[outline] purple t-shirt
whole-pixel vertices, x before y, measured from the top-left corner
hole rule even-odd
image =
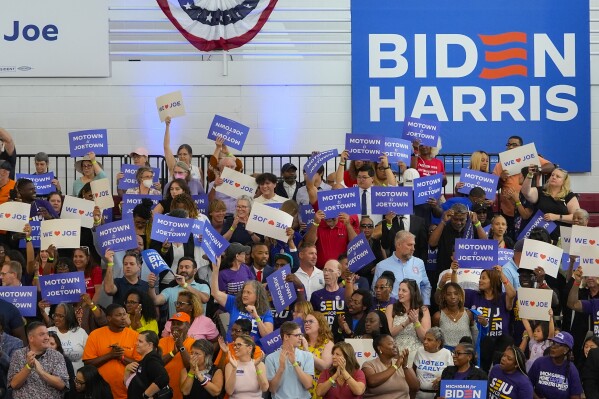
[[[489,374],[488,395],[488,399],[533,399],[533,387],[531,382],[526,375],[517,370],[510,374],[503,372],[499,365],[495,365],[491,370]]]
[[[504,334],[509,334],[509,325],[510,315],[506,308],[506,293],[502,294],[499,300],[495,301],[488,300],[478,291],[467,289],[465,291],[465,308],[476,309],[481,312],[483,316],[489,319],[490,325],[490,329],[487,336],[492,337],[497,337]]]
[[[581,395],[583,390],[577,369],[573,364],[569,364],[565,361],[559,366],[555,365],[549,356],[545,356],[537,359],[533,364],[528,373],[530,379],[533,383],[535,392],[542,398],[561,399],[568,399],[572,396]],[[569,376],[566,375],[569,368]]]
[[[244,264],[242,264],[239,269],[240,270],[235,271],[231,269],[223,269],[219,270],[218,282],[219,286],[219,290],[224,292],[230,295],[234,295],[241,291],[243,286],[246,283],[244,282],[256,279],[248,266]]]
[[[593,319],[593,331],[595,336],[599,337],[599,299],[593,299],[589,300],[581,300],[583,312],[591,315]]]
[[[379,310],[383,312],[384,313],[388,305],[396,303],[396,299],[392,297],[387,301],[383,302],[378,301],[376,298],[373,298],[373,304],[370,310],[370,311],[374,311]]]
[[[345,304],[344,299],[344,288],[340,288],[336,291],[330,292],[324,288],[312,293],[310,301],[314,310],[323,313],[329,324],[329,326],[332,326],[336,316],[344,311]]]

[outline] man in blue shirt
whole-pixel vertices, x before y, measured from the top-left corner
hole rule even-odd
[[[423,260],[413,256],[415,249],[415,237],[412,233],[402,230],[397,233],[395,237],[395,252],[387,259],[378,263],[376,267],[373,281],[376,282],[383,272],[388,271],[393,272],[396,278],[391,294],[393,298],[397,299],[398,291],[400,282],[406,278],[415,280],[419,286],[421,295],[426,306],[430,305],[430,299],[432,287],[427,276]]]

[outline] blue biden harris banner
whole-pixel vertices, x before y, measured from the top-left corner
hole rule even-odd
[[[588,2],[574,2],[563,0],[509,0],[493,3],[470,0],[443,1],[433,0],[423,2],[388,0],[378,0],[375,6],[369,1],[352,0],[352,131],[356,133],[400,137],[406,118],[418,118],[441,122],[443,153],[469,153],[482,148],[489,152],[502,152],[510,135],[521,135],[527,143],[534,142],[540,155],[570,171],[587,173],[591,166],[590,137],[590,58]],[[576,132],[565,137],[563,132]]]

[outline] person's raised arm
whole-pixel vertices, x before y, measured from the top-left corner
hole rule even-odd
[[[317,231],[320,224],[325,217],[323,210],[318,210],[314,215],[314,223],[310,226],[303,239],[304,242],[309,243],[315,244],[318,238]]]
[[[349,155],[347,150],[344,150],[340,155],[340,159],[341,159],[338,165],[338,167],[335,174],[335,183],[340,184],[344,183],[344,175],[346,162],[348,161]]]
[[[580,265],[573,273],[574,282],[573,282],[572,286],[568,295],[567,304],[569,308],[578,312],[583,312],[582,302],[579,300],[578,293],[580,285],[582,281],[583,271]]]
[[[0,129],[0,139],[4,144],[4,148],[8,155],[12,155],[13,154],[15,149],[15,145],[12,136],[5,129],[1,128]]]
[[[532,187],[532,182],[535,176],[536,166],[530,166],[527,174],[522,184],[521,192],[528,201],[534,204],[536,204],[538,200],[538,191],[536,187]]]
[[[397,181],[393,172],[389,164],[387,155],[384,152],[379,158],[379,165],[382,167],[386,168],[385,173],[387,186],[398,186]]]
[[[169,175],[173,174],[174,167],[176,163],[176,160],[171,148],[170,147],[170,131],[171,117],[167,116],[165,120],[165,130],[163,143],[163,147],[165,159]]]
[[[166,303],[166,299],[163,294],[156,294],[156,292],[155,287],[158,281],[157,282],[157,277],[154,273],[150,273],[148,276],[148,286],[149,284],[148,294],[153,301],[156,306],[160,306]]]
[[[31,226],[28,224],[26,224],[23,230],[25,235],[26,247],[26,270],[29,275],[34,275],[37,271],[38,266],[36,265],[35,256],[35,252],[32,241],[31,232]]]
[[[343,212],[339,214],[339,220],[345,225],[347,232],[348,238],[348,242],[349,242],[354,239],[357,235],[357,234],[352,225],[351,224],[350,216],[346,213]]]
[[[474,212],[470,212],[470,215],[472,224],[476,230],[476,232],[478,239],[488,239],[487,233],[485,232],[481,222],[479,221],[476,213]]]
[[[314,204],[316,203],[318,199],[317,194],[318,190],[313,181],[314,177],[312,179],[307,176],[306,177],[305,181],[306,185],[306,192],[307,190],[309,204]]]
[[[446,225],[451,219],[453,215],[453,210],[449,209],[443,213],[442,217],[440,222],[430,235],[428,242],[429,246],[433,248],[437,247],[443,231]]]
[[[107,249],[105,253],[105,258],[107,262],[107,266],[104,278],[104,290],[107,295],[115,295],[117,292],[117,288],[114,282],[113,265],[114,267],[114,253],[111,249]]]
[[[94,170],[94,174],[97,175],[98,175],[103,171],[99,163],[97,162],[95,153],[91,151],[86,155],[89,157],[89,158]]]
[[[224,307],[226,304],[228,298],[227,294],[219,289],[218,277],[221,264],[221,257],[216,257],[217,263],[212,263],[213,269],[211,276],[210,286],[211,290],[211,293],[215,300],[218,304]]]
[[[497,265],[494,268],[500,273],[501,279],[505,290],[506,298],[505,297],[506,303],[506,309],[509,311],[513,310],[514,300],[516,297],[517,293],[515,289],[503,272],[501,266]]]

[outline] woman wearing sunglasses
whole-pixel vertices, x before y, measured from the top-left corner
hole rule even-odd
[[[463,342],[457,345],[452,353],[453,365],[448,366],[441,372],[441,381],[452,380],[487,380],[487,374],[482,370],[476,366],[477,361],[475,348],[472,344]],[[436,398],[440,398],[439,391],[438,389]]]
[[[254,362],[253,357],[255,346],[255,342],[249,335],[240,335],[235,339],[234,348],[236,358],[230,357],[225,369],[225,389],[230,399],[261,399],[263,392],[268,391],[269,385],[266,375],[266,365],[260,360]]]
[[[175,303],[176,312],[182,312],[186,313],[190,316],[191,322],[187,335],[197,340],[204,339],[214,342],[219,334],[217,327],[211,319],[204,315],[203,306],[199,298],[199,297],[188,291],[180,291],[177,300]],[[161,336],[166,337],[171,335],[171,321],[167,321]]]

